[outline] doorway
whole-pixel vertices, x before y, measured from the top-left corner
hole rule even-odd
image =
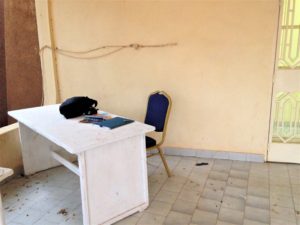
[[[268,161],[295,163],[300,163],[300,0],[282,0],[280,10],[280,17],[277,52],[277,60],[274,79],[273,90],[273,98],[270,135],[269,141],[270,140],[268,152]]]

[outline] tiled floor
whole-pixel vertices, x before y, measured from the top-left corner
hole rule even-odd
[[[300,165],[261,163],[251,163],[238,161],[203,159],[191,157],[183,157],[167,156],[170,167],[173,169],[174,177],[167,178],[159,157],[148,158],[150,207],[142,213],[138,213],[117,223],[117,225],[150,224],[157,225],[161,224],[170,225],[231,225],[235,224],[252,225],[300,225]],[[82,218],[78,177],[63,167],[59,167],[35,175],[28,178],[17,178],[1,186],[7,223],[9,225],[33,225],[82,224]],[[207,166],[194,166],[198,162],[208,162]]]

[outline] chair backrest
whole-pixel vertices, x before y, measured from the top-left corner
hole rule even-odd
[[[153,126],[157,129],[154,130],[158,132],[163,132],[167,124],[170,110],[171,108],[171,99],[165,92],[161,91],[156,91],[149,96],[146,115],[145,119],[145,123]]]

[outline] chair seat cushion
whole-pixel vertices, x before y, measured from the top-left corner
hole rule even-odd
[[[146,136],[146,148],[148,148],[152,147],[156,145],[156,140],[150,137]]]

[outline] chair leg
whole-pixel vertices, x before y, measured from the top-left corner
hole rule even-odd
[[[159,153],[163,163],[166,171],[168,175],[168,177],[171,177],[172,175],[170,171],[166,160],[161,148],[159,147],[157,147]]]

